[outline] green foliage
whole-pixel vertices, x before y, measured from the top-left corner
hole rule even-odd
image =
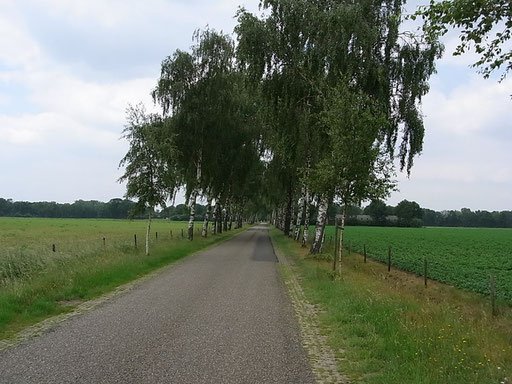
[[[338,196],[343,204],[358,204],[362,201],[385,197],[395,185],[391,180],[392,172],[390,157],[386,155],[382,143],[382,132],[386,129],[387,123],[385,115],[380,112],[376,104],[363,92],[351,89],[341,82],[328,97],[321,121],[326,127],[329,146],[324,157],[310,173],[310,185],[315,185],[314,189],[326,192],[325,188],[333,188],[335,196]]]
[[[127,118],[128,122],[125,128],[123,137],[129,141],[130,147],[126,155],[120,162],[120,166],[125,166],[125,172],[118,182],[127,181],[127,187],[126,198],[138,198],[134,212],[141,213],[152,210],[158,205],[165,207],[167,200],[172,196],[180,184],[180,180],[175,159],[176,155],[176,150],[172,141],[172,136],[168,135],[168,122],[155,114],[146,114],[143,105],[127,108]]]
[[[429,6],[420,7],[413,17],[419,16],[424,19],[423,30],[428,38],[435,39],[447,33],[450,27],[460,29],[460,41],[453,54],[460,55],[473,48],[480,58],[472,65],[480,68],[481,73],[487,78],[494,72],[504,67],[501,79],[505,77],[508,71],[512,69],[512,50],[508,44],[512,36],[512,7],[509,0],[487,0],[483,1],[461,0],[445,0],[436,2],[432,0]]]
[[[371,216],[373,220],[377,223],[384,223],[385,219],[388,214],[388,208],[386,204],[381,200],[376,199],[378,200],[372,200],[370,204],[365,208],[364,212],[370,216]]]
[[[395,208],[395,213],[403,223],[406,226],[412,226],[419,227],[418,223],[422,223],[423,212],[418,203],[414,202],[410,202],[406,200],[402,200]]]

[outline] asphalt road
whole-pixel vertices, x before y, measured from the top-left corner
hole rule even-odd
[[[314,378],[300,340],[298,325],[277,268],[277,261],[265,228],[253,228],[248,231],[218,246],[193,256],[128,292],[85,314],[72,318],[41,336],[0,353],[0,383],[226,383],[314,383]]]

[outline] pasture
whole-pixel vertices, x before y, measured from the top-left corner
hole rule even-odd
[[[187,222],[152,221],[150,255],[145,257],[144,248],[146,220],[62,219],[0,218],[0,339],[44,317],[70,310],[69,303],[75,303],[95,297],[194,252],[231,236],[240,230],[235,230],[203,239],[197,231],[192,242],[186,238]],[[202,227],[202,223],[196,223],[196,229]],[[135,247],[134,235],[139,246]],[[182,228],[185,238],[181,235]]]
[[[378,261],[387,262],[388,256],[388,247],[392,248],[392,266],[419,275],[423,275],[424,259],[428,260],[428,277],[460,288],[485,294],[489,294],[490,274],[494,274],[496,278],[496,293],[499,298],[512,302],[512,229],[464,228],[443,228],[437,227],[415,228],[371,227],[346,227],[345,236],[345,246],[354,251],[362,254],[365,244],[368,256]],[[326,236],[327,252],[334,234],[334,225],[326,229]]]

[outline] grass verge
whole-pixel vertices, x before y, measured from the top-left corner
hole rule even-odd
[[[510,307],[502,307],[500,316],[491,316],[489,302],[480,295],[459,290],[453,287],[430,281],[428,288],[424,288],[422,278],[393,269],[389,274],[385,265],[370,261],[364,265],[362,256],[354,253],[343,258],[343,277],[333,282],[330,271],[331,265],[328,255],[321,255],[317,258],[306,257],[308,251],[273,228],[270,232],[276,246],[285,254],[294,260],[301,277],[300,281],[308,301],[326,309],[320,315],[320,322],[328,334],[328,343],[338,355],[341,372],[351,377],[355,382],[384,384],[399,383],[437,384],[446,383],[512,383],[512,311]]]
[[[120,286],[198,251],[230,238],[245,229],[239,229],[206,238],[195,237],[193,241],[177,238],[160,242],[152,246],[152,250],[149,256],[144,255],[143,249],[123,246],[81,254],[75,258],[67,257],[58,262],[49,264],[47,268],[27,278],[17,278],[6,281],[0,287],[0,340],[8,338],[25,328],[51,316],[69,312],[80,302],[94,298],[111,291]]]

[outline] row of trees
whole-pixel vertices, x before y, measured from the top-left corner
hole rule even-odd
[[[13,201],[9,199],[0,198],[0,216],[9,217],[34,217],[57,218],[101,218],[124,219],[128,218],[131,210],[135,204],[134,202],[129,200],[116,198],[112,199],[108,202],[78,200],[73,203],[39,202]]]
[[[126,170],[121,180],[127,180],[127,198],[137,198],[137,207],[142,211],[166,204],[180,187],[185,187],[189,211],[189,239],[194,235],[195,207],[198,196],[202,196],[208,203],[202,232],[205,237],[208,221],[225,215],[241,217],[255,212],[269,211],[276,225],[288,235],[293,225],[295,238],[307,243],[311,204],[316,204],[318,212],[311,253],[320,252],[329,205],[336,203],[346,206],[384,197],[393,189],[393,161],[398,157],[401,169],[410,172],[414,158],[422,149],[424,129],[419,104],[428,90],[428,79],[434,71],[434,61],[442,49],[435,39],[423,40],[400,32],[404,0],[346,2],[342,1],[266,0],[261,2],[264,16],[256,16],[241,8],[237,13],[236,44],[227,36],[208,29],[194,35],[195,44],[190,52],[176,51],[162,62],[161,75],[152,93],[154,100],[161,108],[161,114],[147,114],[142,106],[130,108],[124,137],[130,142],[130,150],[121,162]],[[340,235],[340,250],[344,240]]]
[[[238,10],[235,42],[228,36],[208,29],[194,34],[194,44],[189,52],[177,50],[162,62],[160,77],[152,94],[154,100],[161,108],[161,114],[146,114],[142,106],[130,108],[124,137],[130,142],[130,150],[120,164],[127,168],[121,180],[127,182],[127,197],[136,198],[138,210],[152,212],[156,205],[164,207],[180,187],[185,187],[189,214],[189,239],[193,238],[197,198],[201,196],[208,202],[202,232],[206,236],[209,221],[235,217],[239,223],[242,216],[269,213],[275,225],[306,246],[312,205],[318,209],[311,254],[320,252],[329,209],[333,204],[347,207],[386,197],[394,187],[394,164],[397,159],[400,170],[410,172],[414,158],[422,149],[424,129],[420,103],[429,88],[428,81],[435,69],[434,62],[443,52],[437,38],[445,32],[438,26],[454,21],[442,17],[449,7],[419,9],[416,15],[429,19],[422,34],[402,33],[401,27],[405,0],[361,0],[354,2],[339,0],[262,0],[260,17],[242,8]],[[341,220],[340,253],[343,245],[343,229],[348,209],[343,209]]]

